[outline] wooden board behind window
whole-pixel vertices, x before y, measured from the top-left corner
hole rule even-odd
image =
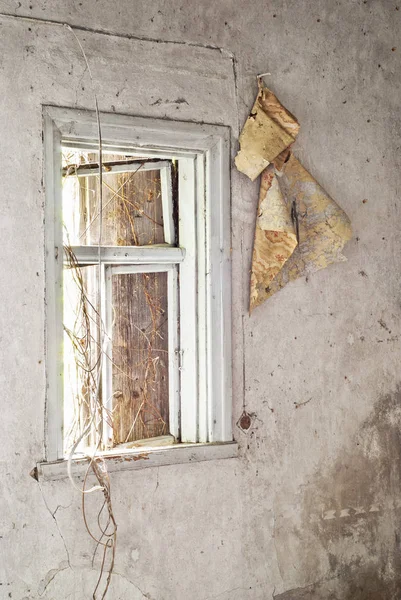
[[[113,445],[163,435],[169,433],[168,365],[167,277],[166,273],[115,274],[112,278],[113,327],[112,335],[113,343],[112,353],[113,359],[112,375],[113,387]]]

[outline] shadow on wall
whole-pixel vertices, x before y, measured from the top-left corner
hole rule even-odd
[[[299,562],[299,572],[304,573],[306,581],[317,580],[316,573],[322,574],[322,555],[327,567],[326,575],[317,582],[305,587],[293,589],[273,597],[278,600],[401,600],[401,550],[400,546],[401,518],[401,385],[394,392],[379,398],[370,417],[363,423],[352,442],[331,467],[323,470],[305,487],[301,501],[302,509],[302,528],[298,531],[308,531],[304,545],[305,551]],[[284,542],[281,529],[280,546]]]

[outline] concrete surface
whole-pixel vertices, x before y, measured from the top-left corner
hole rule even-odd
[[[102,110],[231,125],[234,143],[256,92],[256,73],[270,71],[269,85],[302,123],[296,154],[351,217],[355,234],[345,251],[348,261],[291,284],[247,317],[248,281],[258,186],[232,170],[233,259],[234,423],[238,420],[244,403],[255,419],[247,435],[234,427],[241,449],[241,458],[194,465],[180,465],[114,475],[112,485],[118,532],[116,571],[108,598],[115,600],[396,600],[401,597],[400,514],[401,329],[400,258],[400,166],[401,4],[388,0],[345,0],[244,2],[201,0],[197,2],[74,0],[0,0],[0,12],[64,22],[91,30],[76,32],[87,52]],[[38,485],[28,473],[43,456],[45,374],[44,369],[44,292],[42,152],[41,103],[93,108],[93,93],[83,59],[72,33],[61,26],[0,17],[1,160],[0,311],[3,452],[0,458],[0,599],[82,600],[91,598],[97,571],[91,567],[93,544],[83,528],[79,496],[66,481]]]

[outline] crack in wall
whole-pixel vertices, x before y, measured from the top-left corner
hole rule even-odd
[[[70,557],[66,542],[59,525],[57,519],[55,515],[59,508],[70,508],[59,505],[56,508],[53,513],[47,502],[40,482],[38,482],[39,488],[46,508],[49,513],[54,521],[59,534],[62,540],[66,553],[67,557],[68,567],[72,569],[70,561]]]
[[[57,505],[57,506],[53,513],[53,517],[55,518],[55,515],[59,509],[67,510],[68,509],[72,506],[73,502],[70,503],[70,504],[66,506],[62,505]]]
[[[154,600],[154,599],[149,592],[145,592],[135,583],[129,578],[125,575],[115,570],[113,572],[114,577],[115,576],[119,576],[130,584],[137,590],[139,591],[146,600]]]
[[[234,92],[237,114],[237,120],[238,130],[236,133],[238,137],[241,128],[240,116],[239,103],[239,97],[238,74],[238,62],[234,52],[226,50],[224,52],[228,52],[232,62],[233,75],[234,85]],[[224,50],[220,49],[222,52]],[[235,154],[237,150],[236,148]]]
[[[282,586],[284,586],[284,575],[283,573],[277,545],[276,532],[276,517],[274,509],[273,510],[273,536],[272,534],[273,543],[275,551],[277,567],[280,575]],[[275,596],[274,595],[274,590],[273,592],[273,597],[272,595],[273,600],[274,600]]]
[[[223,591],[216,595],[206,597],[204,600],[216,600],[226,594],[229,594],[235,591],[241,590],[243,591],[247,591],[252,588],[249,587],[247,588],[240,586],[239,587],[231,588]]]
[[[334,578],[321,578],[315,582],[304,586],[289,589],[276,595],[273,593],[272,600],[295,600],[295,598],[298,598],[298,594],[309,591],[314,593],[315,588],[323,583],[333,581],[336,579]],[[292,594],[297,594],[297,596],[292,596]],[[303,594],[301,598],[304,598]]]
[[[70,564],[66,566],[63,566],[56,569],[53,569],[49,571],[43,581],[44,585],[42,591],[40,591],[40,587],[39,586],[38,593],[39,597],[42,597],[45,593],[47,589],[50,584],[60,572],[64,571],[71,568]]]

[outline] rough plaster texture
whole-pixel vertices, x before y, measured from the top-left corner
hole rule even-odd
[[[231,125],[233,146],[256,92],[256,73],[271,71],[270,86],[303,125],[295,153],[351,217],[356,235],[345,251],[349,261],[289,285],[248,317],[248,280],[258,186],[232,170],[233,257],[234,421],[241,415],[243,401],[255,417],[248,435],[234,428],[242,450],[238,459],[117,474],[112,479],[115,512],[119,527],[116,570],[109,597],[114,600],[327,600],[395,600],[401,598],[400,517],[401,416],[400,335],[400,141],[401,5],[389,0],[299,0],[235,3],[231,1],[109,1],[0,0],[0,12],[64,22],[92,30],[77,32],[87,52],[102,110]],[[65,481],[38,485],[28,473],[43,455],[44,369],[44,256],[41,103],[93,108],[93,95],[85,65],[73,36],[65,27],[0,17],[1,153],[1,370],[3,447],[0,462],[0,599],[82,600],[91,597],[97,571],[91,567],[93,546],[82,525],[79,494]]]

